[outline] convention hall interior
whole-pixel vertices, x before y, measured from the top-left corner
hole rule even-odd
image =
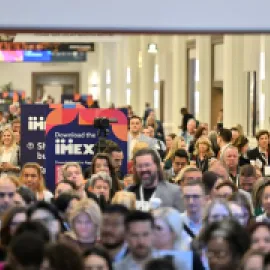
[[[223,108],[223,120],[224,126],[232,126],[241,123],[245,132],[248,136],[254,135],[254,130],[269,128],[270,120],[269,94],[270,74],[269,60],[270,54],[270,39],[269,35],[190,35],[98,35],[93,34],[79,35],[49,35],[22,34],[16,37],[16,41],[31,42],[49,42],[62,41],[72,43],[89,43],[93,45],[84,58],[61,62],[57,61],[28,63],[24,62],[9,63],[0,61],[0,87],[11,83],[13,88],[25,91],[27,96],[35,100],[50,94],[56,103],[60,102],[61,94],[70,94],[76,92],[84,94],[92,94],[94,99],[99,100],[100,106],[104,108],[112,106],[119,107],[131,105],[135,114],[142,115],[147,101],[155,110],[157,116],[164,124],[166,132],[177,132],[181,119],[180,108],[185,107],[200,121],[208,123],[212,129],[216,126],[219,113]],[[5,34],[1,37],[5,41]]]

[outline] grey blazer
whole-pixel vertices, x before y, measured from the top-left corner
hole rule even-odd
[[[156,190],[156,197],[160,198],[162,201],[162,206],[168,207],[172,207],[177,209],[178,211],[183,212],[185,211],[184,203],[181,188],[177,185],[168,182],[167,180],[159,182],[159,183]]]

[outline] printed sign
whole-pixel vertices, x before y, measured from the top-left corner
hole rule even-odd
[[[65,109],[62,108],[53,110],[47,117],[46,122],[46,145],[50,147],[46,147],[46,172],[47,186],[50,190],[54,190],[56,182],[58,181],[59,173],[63,164],[69,161],[78,162],[84,170],[91,165],[91,161],[96,152],[95,150],[97,144],[102,138],[100,130],[94,127],[94,120],[97,118],[113,119],[114,121],[108,127],[108,134],[106,138],[118,144],[123,151],[124,155],[123,167],[122,168],[124,173],[126,173],[127,163],[127,117],[122,111],[113,109]]]

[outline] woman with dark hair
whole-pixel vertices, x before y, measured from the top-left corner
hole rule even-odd
[[[60,233],[66,231],[66,227],[64,222],[57,210],[55,206],[44,201],[39,201],[33,205],[28,209],[27,214],[29,220],[39,221],[45,225],[49,231],[50,232],[51,240],[53,242],[57,240]]]
[[[53,269],[56,270],[84,270],[84,267],[82,258],[79,252],[70,245],[69,245],[62,243],[54,243],[56,244],[49,245],[45,250],[44,256],[43,263],[40,269],[41,270]]]
[[[193,141],[191,141],[188,149],[188,152],[192,155],[195,150],[195,147],[197,140],[203,136],[207,136],[207,131],[206,127],[202,126],[199,126],[195,133]]]
[[[11,239],[15,232],[19,224],[26,221],[26,208],[22,207],[14,207],[10,209],[4,214],[4,215],[1,220],[0,241],[0,261],[4,261],[6,256],[7,248],[11,240]]]
[[[209,225],[204,231],[202,237],[203,242],[207,249],[206,253],[208,260],[209,265],[211,270],[232,270],[232,269],[236,270],[240,269],[241,263],[242,258],[246,252],[249,248],[250,244],[250,239],[249,235],[245,229],[236,221],[232,219],[224,220],[220,222],[215,222]]]
[[[99,173],[97,172],[103,171],[109,174],[112,179],[111,198],[114,196],[115,192],[121,190],[120,182],[119,181],[111,159],[109,155],[104,153],[97,153],[92,160],[91,171],[91,175],[94,174]]]
[[[258,250],[266,254],[270,253],[270,227],[269,223],[265,222],[259,222],[252,224],[249,228],[249,232],[251,239],[251,249],[254,250]]]
[[[93,248],[88,250],[84,252],[83,256],[84,260],[84,265],[85,269],[92,269],[93,266],[95,266],[95,269],[109,270],[113,270],[112,262],[108,253],[103,248],[99,247],[93,247]]]
[[[234,145],[235,146],[238,148],[239,156],[239,165],[240,167],[244,165],[250,164],[250,160],[247,155],[247,154],[249,147],[249,142],[248,138],[244,136],[240,136],[237,140]]]

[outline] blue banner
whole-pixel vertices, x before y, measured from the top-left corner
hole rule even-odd
[[[124,174],[127,170],[127,117],[122,111],[113,109],[80,109],[56,109],[49,114],[46,121],[46,145],[51,146],[46,148],[46,173],[47,185],[50,190],[54,190],[55,185],[61,176],[61,168],[66,162],[71,161],[78,162],[82,166],[83,170],[90,166],[91,166],[91,161],[95,153],[94,148],[99,141],[100,138],[98,130],[94,126],[94,118],[105,117],[109,119],[113,118],[116,123],[111,123],[108,128],[107,140],[111,140],[119,145],[124,154],[123,166],[122,167]]]
[[[28,105],[23,104],[21,107],[21,161],[22,165],[28,162],[37,162],[42,168],[45,174],[45,138],[46,118],[50,111],[49,105],[38,104],[34,104]]]

